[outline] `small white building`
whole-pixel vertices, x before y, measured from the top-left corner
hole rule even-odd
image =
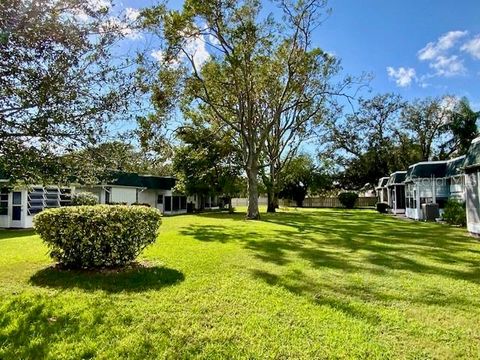
[[[480,137],[473,141],[467,154],[464,162],[465,178],[465,196],[466,204],[467,226],[469,232],[480,237]]]
[[[398,171],[391,174],[388,180],[387,185],[387,201],[390,208],[390,212],[396,215],[405,213],[405,180],[407,172],[405,171]]]
[[[444,205],[449,197],[450,191],[450,187],[447,175],[447,161],[432,161],[428,162],[420,162],[410,166],[407,172],[405,183],[406,205],[406,216],[411,219],[420,220],[424,219],[422,208],[423,204],[437,203],[439,207],[440,216],[443,212]]]
[[[378,202],[383,203],[388,203],[388,190],[387,185],[389,178],[390,177],[383,177],[379,179],[378,186],[375,188],[378,200]]]
[[[142,175],[134,173],[118,173],[111,176],[111,180],[104,181],[102,184],[89,186],[75,186],[75,192],[90,192],[98,196],[100,204],[125,204],[130,205],[135,203],[142,204],[147,204],[152,207],[159,209],[163,214],[168,215],[182,214],[187,212],[187,197],[173,190],[177,180],[173,177]]]

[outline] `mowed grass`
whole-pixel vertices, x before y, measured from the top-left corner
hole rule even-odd
[[[100,273],[55,270],[40,239],[31,231],[0,231],[0,359],[80,359],[223,358],[276,359],[299,358],[403,359],[480,358],[480,243],[462,230],[441,225],[406,221],[364,210],[291,210],[263,216],[261,221],[245,221],[243,214],[204,214],[164,218],[161,233],[157,242],[143,253],[140,260],[147,266]]]

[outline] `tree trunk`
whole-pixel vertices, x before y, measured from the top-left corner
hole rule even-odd
[[[275,213],[276,209],[275,199],[274,192],[272,189],[269,189],[268,192],[268,200],[267,209],[267,213]]]
[[[275,177],[274,166],[270,165],[270,175],[269,186],[267,187],[268,195],[267,213],[275,213],[276,209],[275,196]]]
[[[258,202],[258,165],[253,160],[247,170],[248,184],[248,202],[247,219],[252,220],[256,220],[260,219],[260,216]]]
[[[234,213],[232,203],[232,198],[230,197],[228,197],[228,210],[229,214],[233,214]]]

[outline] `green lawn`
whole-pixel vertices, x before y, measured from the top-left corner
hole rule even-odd
[[[161,234],[157,242],[146,250],[141,260],[149,266],[121,272],[96,273],[54,270],[41,240],[30,231],[0,231],[0,359],[44,358],[61,359],[97,358],[102,359],[211,358],[399,358],[403,359],[448,358],[480,359],[480,242],[466,235],[465,230],[439,225],[405,221],[363,210],[293,210],[266,216],[257,222],[245,221],[242,214],[207,214],[164,218]]]

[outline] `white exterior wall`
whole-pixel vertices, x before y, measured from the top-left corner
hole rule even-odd
[[[480,236],[480,171],[476,171],[465,176],[466,202],[467,224],[467,228],[469,232]]]
[[[148,204],[152,207],[157,207],[157,192],[158,191],[149,189],[143,190],[139,189],[141,190],[138,190],[138,202],[140,203],[144,203]]]
[[[451,178],[450,187],[450,197],[462,202],[465,201],[465,175],[459,175],[461,176],[456,176]]]
[[[137,202],[137,188],[111,186],[110,189],[111,189],[110,198],[110,202],[115,203],[126,203],[130,205],[131,204]]]

